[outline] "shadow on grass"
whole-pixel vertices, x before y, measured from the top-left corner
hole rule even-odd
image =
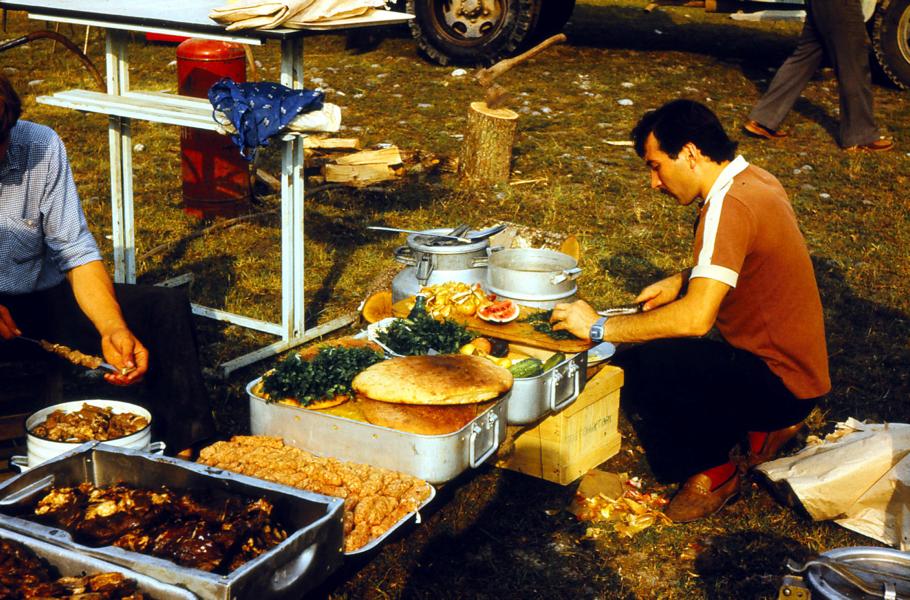
[[[593,548],[577,544],[588,526],[562,510],[574,496],[574,486],[561,486],[509,471],[484,467],[468,472],[441,487],[434,502],[422,513],[425,523],[392,536],[379,550],[374,561],[370,555],[351,562],[319,590],[333,598],[396,598],[419,599],[454,598],[587,598],[632,600],[636,597],[625,589],[617,573],[603,564],[603,559]]]
[[[787,573],[786,564],[787,558],[802,562],[814,555],[813,551],[792,538],[766,533],[750,531],[742,531],[716,536],[707,540],[707,548],[698,555],[694,565],[704,592],[704,597],[711,600],[734,598],[776,598],[783,574]]]

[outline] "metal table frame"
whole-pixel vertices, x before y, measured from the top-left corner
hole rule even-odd
[[[135,118],[156,122],[213,130],[217,127],[211,116],[211,107],[206,100],[168,94],[131,91],[129,85],[128,31],[213,39],[260,46],[268,39],[279,39],[281,46],[280,84],[293,88],[303,88],[303,30],[250,30],[228,32],[215,23],[181,22],[179,16],[155,15],[153,19],[141,14],[143,4],[137,3],[134,14],[109,15],[87,12],[79,7],[94,3],[51,0],[0,1],[1,8],[27,10],[30,18],[104,28],[106,32],[106,73],[107,93],[72,90],[38,98],[38,102],[89,112],[108,114],[114,262],[114,281],[136,283],[131,124]],[[279,336],[279,341],[219,365],[222,375],[286,350],[351,323],[357,316],[348,314],[306,331],[304,320],[304,164],[303,137],[295,134],[282,137],[281,198],[281,323],[273,323],[226,311],[194,304],[192,309],[196,314]],[[196,11],[222,5],[224,1],[206,0],[184,0]],[[409,17],[400,13],[390,13],[385,23],[400,22]],[[322,30],[334,27],[325,24],[315,28]],[[103,5],[106,0],[95,0],[94,4]],[[350,28],[350,23],[335,28]],[[374,20],[364,25],[379,24]]]

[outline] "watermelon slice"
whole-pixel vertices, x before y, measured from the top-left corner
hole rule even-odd
[[[510,300],[505,299],[496,301],[478,310],[476,315],[482,320],[494,323],[507,323],[516,319],[520,314],[520,307],[515,303]]]

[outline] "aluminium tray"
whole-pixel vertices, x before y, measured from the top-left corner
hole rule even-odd
[[[102,573],[118,572],[137,582],[137,590],[156,600],[197,600],[197,596],[188,590],[158,581],[152,578],[124,567],[92,557],[74,553],[65,548],[7,530],[0,529],[0,539],[17,542],[26,546],[57,569],[61,576],[68,577],[72,576],[77,577]]]
[[[506,413],[509,393],[500,396],[496,403],[460,429],[452,433],[440,435],[424,435],[405,432],[320,412],[277,403],[269,403],[252,391],[261,379],[257,378],[248,384],[247,389],[250,401],[251,431],[253,435],[279,436],[288,444],[319,456],[328,456],[342,460],[372,465],[409,474],[434,484],[447,482],[470,468],[476,468],[494,454],[506,436]]]
[[[342,500],[172,458],[153,455],[139,450],[120,448],[96,442],[86,442],[75,449],[0,484],[0,527],[87,556],[117,564],[160,581],[186,588],[206,600],[300,598],[342,563],[343,529]],[[231,494],[252,498],[266,497],[274,506],[273,516],[288,530],[288,537],[282,543],[226,575],[220,575],[178,565],[171,561],[110,546],[92,547],[76,543],[68,532],[29,520],[31,506],[51,485],[60,487],[77,485],[84,482],[104,486],[122,482],[139,487],[158,488],[161,484],[180,491],[207,490],[214,495]]]
[[[586,384],[587,352],[581,352],[569,356],[557,365],[536,377],[514,379],[511,396],[508,402],[507,421],[509,425],[524,425],[533,423],[566,407],[576,400]]]

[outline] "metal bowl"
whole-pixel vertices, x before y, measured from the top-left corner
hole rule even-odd
[[[848,547],[834,549],[820,554],[826,558],[836,560],[871,587],[883,590],[886,582],[894,584],[897,598],[910,598],[910,553],[882,547]],[[824,598],[831,600],[864,600],[868,598],[882,598],[881,594],[877,596],[866,594],[833,571],[824,567],[812,566],[807,570],[807,577],[811,586]]]

